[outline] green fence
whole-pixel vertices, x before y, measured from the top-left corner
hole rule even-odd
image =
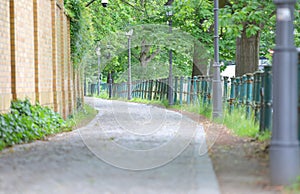
[[[224,108],[228,108],[229,114],[236,109],[242,110],[248,119],[252,119],[252,115],[254,115],[254,122],[259,123],[260,131],[270,130],[272,123],[272,81],[271,66],[265,66],[264,70],[246,74],[240,77],[222,77],[223,85],[223,96]],[[210,105],[212,101],[212,77],[208,76],[196,76],[194,77],[177,77],[173,78],[173,95],[175,104],[200,105],[198,106]],[[168,99],[168,78],[163,79],[149,80],[137,80],[132,82],[132,97],[137,98],[151,100],[159,100],[163,101]],[[128,94],[127,89],[128,89],[127,82],[121,83],[114,83],[111,88],[111,97],[116,98],[122,98],[126,99]],[[88,84],[88,94],[97,94],[97,84]],[[102,83],[100,91],[109,93],[109,88],[107,83]]]

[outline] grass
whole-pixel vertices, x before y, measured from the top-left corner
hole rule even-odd
[[[188,105],[186,104],[182,105],[178,104],[178,103],[170,107],[167,100],[162,101],[158,100],[151,100],[153,101],[137,98],[135,98],[129,101],[138,103],[158,105],[167,108],[172,108],[202,115],[214,122],[225,125],[228,128],[232,130],[235,135],[242,137],[250,137],[255,138],[261,141],[269,140],[271,137],[271,133],[268,131],[263,133],[259,132],[259,124],[254,122],[253,114],[250,119],[246,118],[245,110],[241,109],[234,109],[230,115],[227,108],[224,107],[223,118],[213,120],[212,115],[212,105],[204,105],[200,104],[196,105],[192,104]],[[99,96],[95,96],[101,98],[108,99],[107,93],[104,93]],[[115,99],[116,100],[128,101],[123,98]]]
[[[212,119],[212,109],[210,105],[204,106],[197,105],[199,106],[193,105],[186,105],[188,104],[181,105],[177,104],[179,105],[175,105],[171,107],[176,109],[185,111],[194,113],[202,115],[209,119]]]
[[[151,101],[149,100],[137,98],[134,98],[128,101],[129,100],[125,100],[125,101],[138,103],[148,104],[155,105],[167,108],[169,107],[168,102],[167,100],[159,101],[161,100],[151,100]]]
[[[71,126],[67,129],[70,131],[74,129],[79,128],[86,125],[87,124],[96,116],[97,112],[94,108],[86,104],[85,103],[84,107],[68,117],[67,121],[66,121],[68,126]]]
[[[293,194],[300,193],[300,176],[298,176],[296,181],[292,184],[288,186],[285,186],[284,189],[284,193],[287,194]]]
[[[259,132],[259,124],[254,122],[253,115],[250,119],[246,118],[246,115],[244,110],[240,109],[236,109],[230,114],[229,115],[228,109],[224,108],[223,117],[224,118],[219,119],[215,119],[214,122],[225,125],[228,128],[232,130],[235,135],[242,137],[251,137],[256,138],[260,141],[264,141],[269,139],[271,138],[271,134],[269,131],[262,133]],[[183,106],[177,105],[173,107],[173,108],[195,113],[202,115],[211,120],[213,120],[212,115],[212,106],[210,105],[202,106],[198,105],[194,105],[190,104],[192,105],[181,105]]]
[[[259,130],[259,126],[257,122],[256,124],[251,116],[251,118],[246,118],[246,114],[240,109],[235,109],[230,115],[226,108],[223,114],[224,115],[223,120],[224,125],[233,130],[234,133],[239,136],[244,137],[254,137],[258,134]]]

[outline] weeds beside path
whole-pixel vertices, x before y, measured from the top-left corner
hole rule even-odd
[[[211,123],[210,121],[203,116],[193,113],[183,111],[179,111],[183,114],[191,118],[195,121],[199,122],[204,126],[208,146],[210,145],[209,153],[219,182],[220,189],[223,194],[276,194],[283,193],[283,187],[275,187],[270,186],[269,175],[269,171],[268,142],[264,141],[264,142],[249,138],[243,138],[234,135],[231,130],[220,124]]]

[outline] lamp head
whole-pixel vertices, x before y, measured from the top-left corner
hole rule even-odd
[[[96,47],[96,53],[99,57],[101,54],[101,49],[99,45]]]
[[[168,16],[172,16],[173,14],[172,10],[172,6],[173,0],[167,0],[169,1],[165,3],[164,6],[166,11],[166,15]]]
[[[133,29],[129,30],[127,33],[126,31],[126,36],[131,37],[133,34]]]
[[[101,3],[103,7],[107,7],[108,1],[109,0],[102,0]]]

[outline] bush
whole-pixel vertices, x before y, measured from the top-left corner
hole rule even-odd
[[[11,111],[6,114],[0,114],[0,151],[5,147],[10,146],[15,144],[24,143],[30,142],[37,139],[43,139],[45,136],[56,133],[60,131],[66,127],[66,123],[59,114],[47,107],[43,107],[37,103],[36,105],[31,105],[30,101],[27,98],[25,101],[17,100],[11,102]]]

